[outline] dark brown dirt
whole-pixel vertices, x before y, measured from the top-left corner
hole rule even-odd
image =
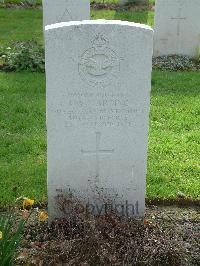
[[[193,208],[163,207],[150,206],[146,211],[145,219],[134,219],[120,218],[113,215],[97,217],[84,217],[78,216],[55,221],[49,228],[46,223],[38,222],[35,211],[31,216],[26,228],[23,240],[16,259],[16,265],[96,265],[146,265],[157,266],[161,265],[180,266],[200,266],[200,211],[199,207]]]

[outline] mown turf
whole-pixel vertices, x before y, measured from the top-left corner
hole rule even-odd
[[[150,11],[123,11],[107,10],[103,9],[105,10],[91,10],[91,18],[94,19],[106,19],[113,20],[111,19],[117,20],[121,20],[130,21],[138,23],[147,24],[151,26],[153,26],[154,13]]]
[[[148,171],[147,180],[147,197],[152,198],[156,197],[163,198],[176,198],[179,192],[183,193],[188,197],[197,198],[200,194],[200,186],[198,158],[199,154],[198,145],[200,141],[199,125],[200,103],[200,77],[199,73],[190,72],[179,73],[154,71],[152,81],[153,87],[151,101],[151,116],[149,146]],[[45,119],[45,81],[44,74],[22,73],[0,73],[0,112],[1,116],[0,133],[0,144],[1,148],[0,153],[1,158],[0,175],[0,207],[12,204],[14,200],[17,196],[27,196],[42,201],[46,201],[46,142]]]
[[[10,9],[0,8],[0,45],[6,45],[13,41],[34,39],[41,44],[43,43],[42,18],[42,10],[34,9]],[[130,21],[152,25],[153,25],[153,16],[154,16],[153,12],[141,11],[134,12],[128,11],[121,12],[123,11],[105,10],[91,10],[91,19],[113,19]]]
[[[5,74],[1,73],[0,76],[0,133],[0,155],[1,159],[0,170],[0,207],[12,203],[15,197],[22,195],[29,195],[38,199],[43,200],[46,196],[46,148],[45,125],[45,89],[44,74],[21,73],[17,74],[15,73]]]
[[[13,41],[24,40],[28,40],[33,39],[39,42],[39,43],[43,43],[42,22],[42,12],[43,11],[34,9],[35,10],[29,9],[9,9],[1,8],[0,11],[0,45],[4,44],[2,45],[8,44]]]
[[[176,198],[180,191],[188,197],[197,198],[200,194],[200,169],[198,163],[199,150],[198,146],[200,138],[199,127],[200,121],[199,117],[200,111],[200,75],[196,72],[164,72],[154,71],[152,82],[151,114],[147,184],[147,198]],[[35,198],[41,201],[46,201],[46,149],[45,104],[45,81],[44,74],[22,73],[0,73],[0,155],[1,159],[0,170],[0,207],[12,204],[16,196],[26,196]],[[43,44],[42,23],[42,10],[26,10],[0,9],[0,44],[8,45],[13,40],[28,40],[33,39]],[[92,19],[102,18],[109,19],[121,19],[153,25],[153,12],[137,11],[138,12],[105,10],[91,10]]]
[[[200,76],[198,72],[166,72],[154,71],[152,83],[153,86],[151,102],[151,117],[149,144],[148,177],[147,190],[148,197],[176,197],[182,192],[189,197],[200,197],[200,171],[199,158],[200,148],[199,149],[200,140]]]

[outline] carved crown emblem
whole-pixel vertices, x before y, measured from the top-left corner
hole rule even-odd
[[[104,35],[100,33],[99,34],[98,33],[92,41],[92,44],[96,46],[103,46],[107,44],[108,42],[108,41]]]
[[[79,68],[80,77],[90,85],[98,85],[102,87],[106,86],[116,79],[118,73],[120,69],[120,61],[115,51],[108,47],[109,41],[105,35],[101,33],[96,33],[92,39],[91,38],[92,47],[86,50],[82,55],[80,59]]]

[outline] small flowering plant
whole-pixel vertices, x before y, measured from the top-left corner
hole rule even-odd
[[[23,197],[21,197],[16,200],[18,201],[22,200],[23,202],[23,209],[21,212],[21,217],[17,216],[16,212],[8,213],[4,213],[0,215],[0,265],[2,266],[11,265],[13,262],[15,252],[20,242],[21,238],[24,228],[26,222],[30,215],[30,210],[27,210],[28,207],[29,209],[33,206],[35,201],[31,199]]]
[[[10,214],[1,214],[0,219],[0,258],[1,266],[11,265],[13,261],[14,253],[16,249],[19,244],[24,227],[26,220],[22,219],[21,220],[17,222],[17,219],[16,214],[12,214],[8,213]],[[17,223],[17,227],[16,224],[16,222]]]
[[[10,44],[10,47],[8,47],[0,46],[0,70],[7,71],[19,71],[28,70],[32,72],[44,72],[45,61],[44,58],[44,49],[37,42],[33,41],[18,41]]]
[[[26,209],[26,207],[32,207],[34,205],[35,201],[32,199],[27,198],[23,198],[23,209]]]
[[[48,213],[45,211],[40,211],[38,215],[38,220],[41,222],[46,222],[44,221],[48,220]]]
[[[35,200],[25,197],[20,197],[16,199],[16,201],[17,202],[20,209],[20,218],[19,215],[15,211],[11,213],[6,213],[0,214],[0,266],[3,266],[12,265],[14,259],[14,255],[19,244],[24,230],[24,227],[33,210],[33,207],[35,203]],[[39,222],[45,222],[48,218],[48,213],[45,211],[38,211],[38,207],[34,209],[39,213],[37,215]]]

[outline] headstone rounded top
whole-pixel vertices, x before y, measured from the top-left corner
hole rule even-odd
[[[90,20],[76,21],[64,22],[48,25],[45,28],[46,31],[50,30],[55,29],[72,26],[93,25],[111,25],[124,26],[133,27],[150,31],[153,33],[153,29],[150,26],[143,24],[131,22],[118,20],[106,20],[100,19],[98,20]]]

